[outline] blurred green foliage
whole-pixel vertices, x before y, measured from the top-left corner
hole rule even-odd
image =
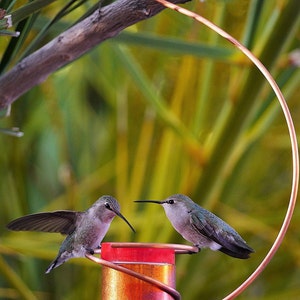
[[[10,116],[0,118],[0,128],[20,127],[25,136],[19,138],[0,132],[0,159],[1,167],[0,196],[1,200],[0,253],[0,299],[100,299],[102,268],[84,259],[74,259],[45,276],[44,270],[57,253],[62,237],[56,234],[7,232],[5,226],[11,219],[30,213],[61,209],[85,210],[102,194],[112,194],[119,200],[122,212],[138,231],[134,237],[121,220],[114,220],[104,241],[124,241],[186,243],[174,230],[167,220],[161,207],[132,203],[137,199],[161,199],[178,192],[187,194],[196,202],[220,216],[235,228],[256,251],[250,260],[242,261],[228,257],[221,253],[204,250],[197,255],[177,257],[177,288],[185,299],[220,299],[230,293],[254,271],[272,245],[285,215],[291,188],[291,152],[287,128],[277,100],[264,79],[238,50],[210,30],[181,14],[165,10],[158,16],[130,27],[117,37],[104,43],[77,61],[58,71],[45,82],[24,95],[13,104]],[[299,47],[299,31],[300,8],[298,0],[234,0],[228,1],[208,0],[204,2],[193,1],[184,6],[211,20],[248,46],[272,72],[286,97],[298,131],[299,125],[300,69],[290,64],[289,53]],[[21,32],[20,38],[0,37],[0,47],[2,73],[96,7],[96,1],[28,1],[10,1],[1,1],[0,6],[11,13],[17,26],[13,29]],[[295,299],[300,297],[299,212],[298,208],[282,246],[260,277],[241,295],[238,299]]]

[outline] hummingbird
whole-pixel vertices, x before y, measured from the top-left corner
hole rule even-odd
[[[192,243],[200,250],[203,248],[209,248],[214,251],[218,250],[232,257],[243,259],[247,259],[254,251],[231,226],[214,214],[195,203],[188,196],[181,194],[175,194],[162,201],[146,200],[140,200],[134,202],[145,202],[154,203],[162,205],[169,220],[177,232],[181,234],[183,238]]]
[[[100,244],[108,230],[113,219],[116,215],[123,219],[129,226],[134,233],[134,229],[124,216],[120,213],[120,206],[116,199],[108,195],[104,195],[97,200],[90,208],[83,212],[64,210],[49,212],[45,212],[27,215],[14,220],[7,224],[7,228],[16,231],[31,231],[54,232],[68,235],[62,243],[57,256],[49,266],[44,273],[50,273],[50,271],[59,266],[69,259],[75,257],[85,257],[86,254],[94,254],[95,249],[100,249]]]

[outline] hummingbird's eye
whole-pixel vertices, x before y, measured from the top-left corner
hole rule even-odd
[[[171,199],[167,202],[170,204],[174,204],[175,203],[173,199]]]
[[[110,209],[110,206],[108,202],[106,202],[105,205],[106,208],[109,209]]]

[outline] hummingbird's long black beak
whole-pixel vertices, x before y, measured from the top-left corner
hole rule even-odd
[[[133,202],[137,202],[142,203],[142,202],[149,203],[162,204],[165,202],[163,201],[149,200],[137,200]]]
[[[114,211],[116,214],[117,215],[126,222],[131,229],[134,233],[136,232],[134,228],[133,227],[125,217],[118,211]]]

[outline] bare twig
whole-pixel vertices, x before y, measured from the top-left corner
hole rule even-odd
[[[46,80],[48,76],[58,69],[75,60],[82,55],[86,53],[92,48],[109,38],[116,36],[120,31],[129,26],[142,20],[152,17],[164,9],[164,6],[153,0],[117,0],[111,4],[102,8],[100,12],[96,11],[91,15],[71,28],[64,32],[47,44],[21,61],[14,67],[0,78],[0,110],[8,106],[20,96],[36,85]],[[175,3],[185,3],[191,0],[171,0]]]

